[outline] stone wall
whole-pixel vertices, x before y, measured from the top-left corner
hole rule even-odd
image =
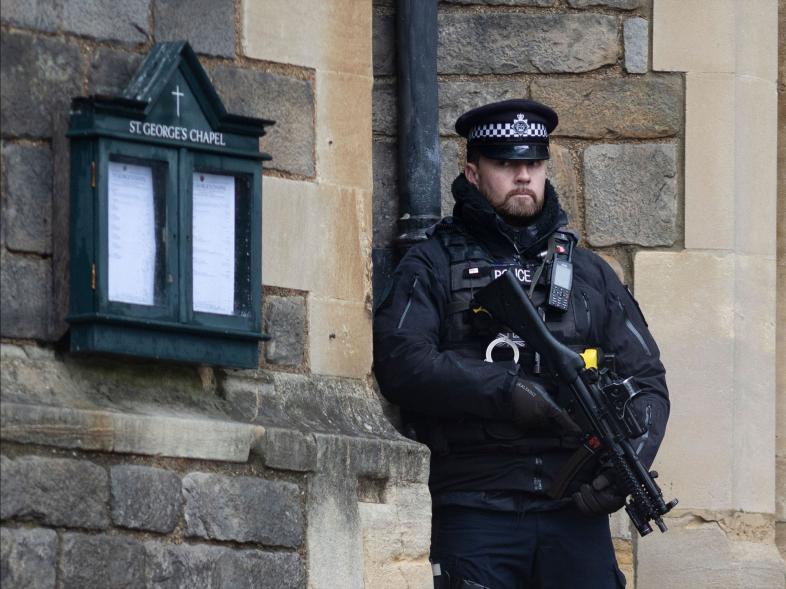
[[[681,74],[653,72],[649,55],[652,11],[649,0],[451,0],[440,2],[438,61],[442,204],[443,215],[452,213],[451,183],[463,166],[466,146],[452,127],[458,115],[487,102],[517,97],[532,98],[555,107],[561,120],[552,138],[549,172],[573,227],[582,234],[582,244],[598,250],[628,284],[634,285],[633,257],[644,248],[679,248],[682,244],[682,178],[684,83]],[[395,2],[375,1],[374,30],[374,232],[375,288],[379,289],[392,264],[397,216],[395,22]],[[616,514],[613,523],[620,563],[632,586],[634,577],[631,538],[627,518]]]
[[[87,587],[101,580],[106,587],[430,587],[431,573],[427,558],[429,536],[428,451],[395,432],[371,380],[370,257],[371,229],[371,1],[293,2],[132,0],[128,2],[57,0],[32,3],[4,0],[0,8],[2,205],[0,295],[2,527],[0,577],[3,587]],[[66,131],[71,97],[92,94],[119,94],[156,41],[189,40],[229,112],[276,120],[260,147],[273,155],[263,178],[263,320],[272,339],[260,348],[259,369],[239,370],[71,354],[67,350],[69,153]]]
[[[777,222],[777,281],[776,358],[781,359],[786,357],[786,0],[779,0],[778,21],[778,146],[777,181],[778,185]],[[777,363],[776,439],[777,443],[776,472],[776,541],[782,556],[786,559],[786,363],[782,362]]]

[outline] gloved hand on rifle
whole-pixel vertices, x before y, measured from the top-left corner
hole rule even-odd
[[[543,386],[538,381],[529,378],[517,377],[512,388],[511,397],[514,424],[523,429],[550,429],[567,433],[581,434],[581,430],[564,409],[557,405]]]
[[[572,497],[575,504],[584,515],[590,516],[611,514],[620,509],[625,503],[626,496],[620,492],[614,484],[611,471],[607,470],[595,477],[591,483],[584,483]]]

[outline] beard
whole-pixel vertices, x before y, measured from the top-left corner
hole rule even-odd
[[[544,197],[538,198],[534,192],[528,189],[514,190],[507,194],[505,200],[495,209],[498,214],[506,223],[516,226],[528,225],[530,221],[542,211],[545,199]],[[527,194],[531,198],[522,198],[521,194]]]

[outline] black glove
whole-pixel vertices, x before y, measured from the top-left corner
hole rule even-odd
[[[615,512],[624,505],[626,496],[622,494],[613,483],[610,471],[599,475],[590,483],[582,484],[579,491],[573,494],[572,499],[582,513],[589,516],[610,514]]]
[[[546,428],[571,433],[581,433],[580,429],[569,416],[566,411],[556,404],[542,385],[534,380],[519,377],[515,380],[512,390],[511,397],[514,423],[519,427],[525,429],[541,429]]]

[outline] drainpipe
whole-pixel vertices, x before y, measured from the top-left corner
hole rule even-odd
[[[439,134],[438,127],[437,60],[437,0],[397,0],[398,99],[398,151],[399,205],[398,236],[395,243],[402,254],[413,244],[426,239],[425,229],[437,222],[441,216]]]

